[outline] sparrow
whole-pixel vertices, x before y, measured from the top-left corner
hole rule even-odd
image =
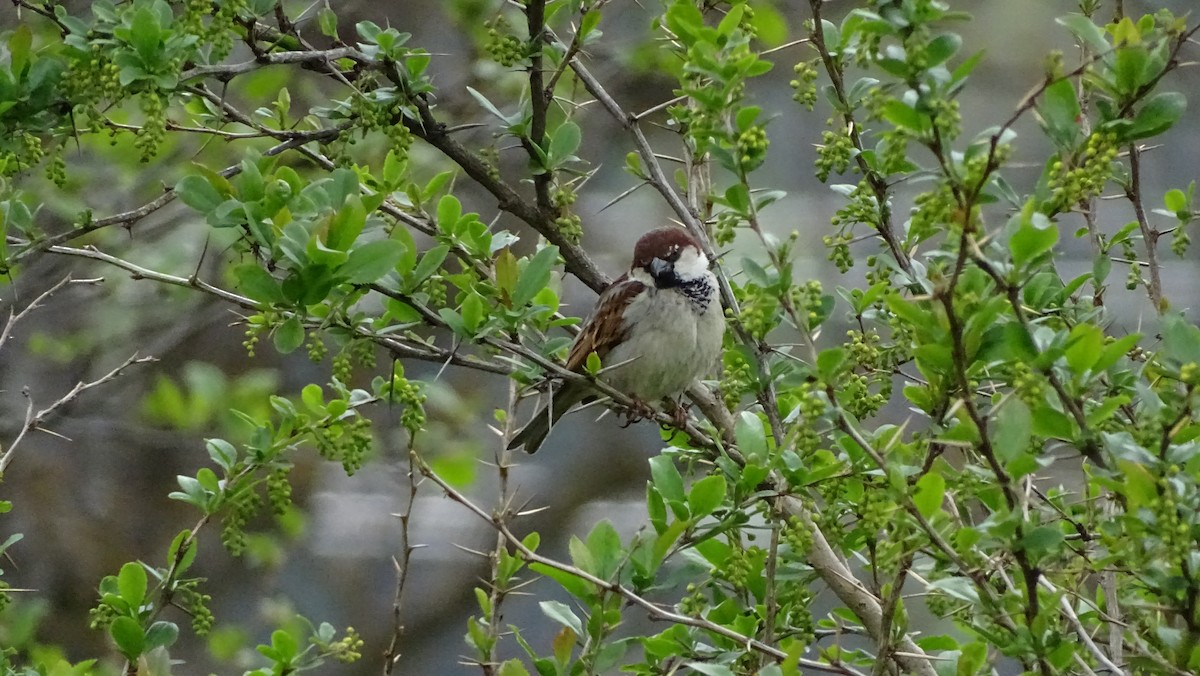
[[[725,325],[716,277],[709,269],[710,262],[690,233],[678,227],[664,227],[647,232],[635,243],[630,270],[606,288],[572,345],[565,366],[571,371],[582,372],[590,354],[596,352],[604,367],[598,378],[643,404],[681,395],[697,378],[707,374],[720,354]],[[576,405],[596,400],[595,391],[583,382],[567,382],[551,395],[551,401],[512,438],[509,449],[524,447],[528,453],[536,451],[559,418]]]

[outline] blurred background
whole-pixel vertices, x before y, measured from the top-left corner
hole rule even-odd
[[[86,627],[99,580],[133,558],[162,565],[171,539],[199,517],[191,507],[168,499],[176,478],[209,463],[202,439],[244,435],[228,410],[263,411],[272,391],[295,396],[303,383],[327,381],[330,365],[310,363],[301,350],[283,360],[265,342],[248,358],[238,317],[229,306],[189,291],[131,279],[117,270],[44,255],[0,289],[0,314],[18,309],[67,275],[106,278],[102,285],[66,288],[23,322],[0,356],[0,444],[8,444],[25,418],[26,390],[38,409],[57,399],[78,381],[95,379],[136,352],[159,359],[81,397],[47,426],[62,436],[28,436],[0,486],[0,498],[14,502],[14,511],[0,516],[0,541],[15,531],[26,535],[3,565],[8,583],[29,590],[0,622],[0,645],[17,644],[36,628],[37,640],[62,646],[72,660],[109,653],[102,634]],[[376,674],[391,632],[396,556],[402,546],[398,514],[408,494],[405,442],[394,411],[377,410],[375,458],[352,478],[307,450],[296,455],[295,500],[301,509],[279,522],[263,517],[241,560],[226,555],[213,528],[203,536],[196,573],[207,577],[217,625],[207,643],[185,633],[174,656],[188,661],[184,673],[227,672],[255,665],[252,647],[295,613],[359,630],[367,643],[356,666],[328,665],[323,673]],[[645,522],[646,459],[659,451],[659,432],[649,423],[622,429],[611,416],[596,422],[594,410],[564,420],[535,457],[520,456],[510,482],[520,504],[549,508],[519,521],[520,530],[541,532],[543,553],[565,558],[567,541],[607,517],[627,537]],[[472,590],[488,573],[488,561],[467,551],[494,548],[495,532],[428,483],[420,486],[412,512],[410,541],[425,546],[414,553],[402,604],[405,629],[400,674],[458,674],[478,671],[460,664],[467,616],[478,612]],[[782,237],[797,229],[804,243],[797,275],[821,280],[827,290],[861,283],[861,268],[842,275],[827,261],[821,239],[841,198],[814,178],[812,160],[829,112],[823,101],[810,113],[791,100],[792,64],[815,56],[805,45],[778,50],[775,70],[754,82],[750,95],[771,119],[769,160],[753,179],[757,187],[787,190],[788,197],[762,214],[766,228]],[[366,18],[413,34],[412,43],[432,51],[439,114],[458,123],[494,123],[466,92],[468,86],[487,92],[502,109],[511,111],[525,77],[479,58],[474,38],[501,3],[483,0],[348,0],[332,2],[348,42],[355,22]],[[961,98],[965,139],[1004,120],[1042,76],[1047,52],[1059,48],[1073,61],[1071,38],[1052,18],[1076,10],[1069,0],[952,1],[975,20],[950,27],[964,36],[964,53],[987,52]],[[489,428],[509,389],[504,379],[416,362],[404,364],[409,377],[429,380],[430,427],[421,444],[436,466],[485,507],[496,505],[497,481],[490,466],[500,442]],[[98,217],[140,206],[177,180],[198,148],[189,141],[168,145],[150,166],[138,164],[128,138],[114,144],[90,144],[68,154],[70,184],[62,192],[34,176],[26,188],[47,198],[38,224],[60,230],[86,208]],[[600,211],[637,181],[621,168],[632,144],[596,105],[576,114],[585,136],[580,155],[600,169],[579,195],[585,246],[610,276],[623,272],[636,236],[670,218],[660,199],[647,188]],[[665,56],[649,35],[659,2],[617,0],[604,12],[603,39],[588,52],[589,66],[628,111],[645,110],[673,97],[674,80],[658,65]],[[156,270],[228,283],[229,241],[177,203],[126,230],[103,231],[92,240],[103,249]],[[1184,188],[1200,174],[1200,138],[1191,112],[1145,159],[1144,193],[1153,208],[1169,188]],[[275,68],[238,79],[246,110],[269,103],[283,85],[291,91],[294,113],[344,93],[311,73]],[[533,646],[546,650],[557,626],[542,616],[535,601],[566,596],[541,580],[506,603],[505,622],[519,625]],[[1020,193],[1031,189],[1047,153],[1030,114],[1017,123],[1017,156],[1006,176]],[[1165,287],[1178,308],[1195,305],[1200,284],[1194,249],[1181,259],[1162,247]],[[1125,292],[1115,265],[1109,307],[1113,324],[1133,332],[1154,316],[1141,291]],[[1063,222],[1059,266],[1065,279],[1092,269],[1087,247],[1069,236],[1080,223]],[[455,193],[487,222],[498,215],[495,202],[460,179]],[[587,314],[595,295],[571,278],[560,280],[568,312]],[[773,4],[790,26],[786,42],[800,38],[809,3],[789,0]],[[1113,200],[1100,208],[1100,226],[1110,234],[1133,217],[1127,203]],[[1184,66],[1168,84],[1200,106],[1200,70]],[[415,171],[430,175],[445,168],[443,159],[417,143]],[[519,150],[502,151],[501,171],[514,183],[527,163]],[[1180,14],[1193,3],[1125,1],[1131,16],[1167,7]],[[39,18],[9,11],[0,16],[0,30],[28,21],[41,35],[50,29]],[[669,129],[655,128],[651,140],[662,153],[679,156],[678,139]],[[825,343],[844,337],[846,307],[840,304],[824,330]],[[205,148],[210,167],[234,163],[240,149]],[[376,369],[357,368],[356,385],[389,370],[388,356],[380,353]],[[527,237],[520,247],[532,250],[533,234],[506,215],[496,225]],[[462,137],[468,145],[488,146],[495,128],[479,128]],[[740,238],[727,260],[760,253],[756,243]],[[835,0],[825,11],[835,22],[857,3]],[[901,194],[894,213],[906,214],[916,188]],[[901,421],[909,412],[895,403],[881,414]],[[1006,217],[999,207],[988,215],[993,226]],[[89,3],[64,2],[76,14]]]

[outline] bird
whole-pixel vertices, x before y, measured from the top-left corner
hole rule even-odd
[[[670,226],[647,231],[635,244],[630,270],[605,289],[572,345],[565,366],[569,370],[582,373],[590,355],[594,352],[604,364],[599,379],[629,396],[645,407],[666,397],[678,397],[700,377],[708,373],[720,354],[725,326],[724,312],[720,302],[717,280],[710,268],[710,262],[695,238],[682,228]],[[597,399],[595,392],[585,381],[568,381],[552,394],[549,402],[510,441],[508,449],[524,448],[528,453],[536,452],[557,420],[576,405]]]

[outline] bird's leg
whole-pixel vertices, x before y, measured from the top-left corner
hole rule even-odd
[[[672,411],[672,425],[677,429],[681,429],[686,425],[691,407],[691,403],[684,403],[682,396],[677,400],[667,399],[670,404],[668,408]]]
[[[625,417],[625,421],[622,426],[624,428],[629,426],[644,419],[653,417],[655,412],[652,406],[642,400],[635,397],[631,405],[622,412]]]

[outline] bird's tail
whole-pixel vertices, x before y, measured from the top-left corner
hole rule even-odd
[[[508,445],[508,450],[524,447],[526,452],[531,454],[537,451],[555,423],[579,401],[577,397],[573,397],[565,392],[561,392],[552,396],[550,403],[540,409],[536,415],[512,438]]]

